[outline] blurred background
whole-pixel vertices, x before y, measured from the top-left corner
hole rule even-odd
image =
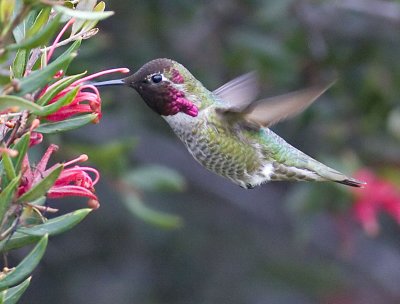
[[[101,207],[72,231],[51,239],[46,255],[21,303],[139,303],[143,304],[180,303],[297,303],[400,303],[400,245],[399,230],[400,210],[387,208],[378,214],[379,228],[372,218],[363,218],[363,209],[353,207],[362,197],[345,186],[319,183],[272,183],[247,191],[207,171],[194,161],[163,120],[149,109],[134,91],[128,88],[103,88],[103,116],[101,123],[51,138],[51,142],[62,143],[63,148],[57,155],[61,161],[86,152],[103,177],[97,189]],[[261,79],[263,96],[283,93],[306,87],[317,80],[336,77],[337,83],[302,115],[273,127],[277,133],[299,149],[339,170],[351,175],[367,170],[376,181],[398,191],[400,183],[400,107],[398,97],[400,93],[400,1],[359,0],[327,1],[307,0],[135,1],[114,0],[107,3],[108,9],[115,11],[115,15],[99,24],[100,31],[97,36],[83,43],[78,58],[70,69],[71,74],[87,70],[91,73],[113,67],[129,67],[133,72],[149,60],[160,57],[172,58],[186,66],[204,85],[213,90],[234,77],[252,70],[257,71]],[[58,206],[65,212],[81,206],[86,202],[64,201]],[[373,191],[375,202],[384,201],[386,194]],[[400,205],[400,200],[394,194],[391,207]]]

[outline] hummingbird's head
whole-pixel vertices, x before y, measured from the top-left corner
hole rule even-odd
[[[180,64],[170,59],[155,59],[145,64],[134,74],[124,79],[123,82],[127,85],[133,88],[138,92],[149,107],[159,114],[165,116],[173,115],[182,112],[193,117],[198,116],[198,108],[196,105],[197,101],[194,94],[189,93],[196,80],[189,71]]]

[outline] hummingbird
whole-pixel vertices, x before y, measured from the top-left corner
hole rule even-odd
[[[126,78],[92,83],[96,87],[112,85],[120,85],[133,88],[153,111],[161,115],[184,144],[192,156],[202,165],[209,170],[228,179],[243,188],[250,189],[270,181],[331,181],[354,187],[362,187],[364,183],[343,174],[321,163],[297,149],[268,128],[276,123],[300,113],[326,91],[330,85],[318,85],[299,91],[256,101],[258,92],[257,78],[254,72],[237,77],[214,91],[210,91],[181,64],[170,59],[162,58],[153,60],[145,64],[134,74]]]

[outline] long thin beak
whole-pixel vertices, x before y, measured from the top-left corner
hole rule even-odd
[[[90,85],[92,85],[96,87],[105,86],[115,86],[126,85],[126,81],[125,83],[124,79],[115,79],[117,80],[112,80],[97,82],[91,82]]]

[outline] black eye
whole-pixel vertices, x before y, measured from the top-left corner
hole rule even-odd
[[[162,75],[160,74],[156,74],[152,76],[151,79],[153,83],[158,83],[162,81]]]

